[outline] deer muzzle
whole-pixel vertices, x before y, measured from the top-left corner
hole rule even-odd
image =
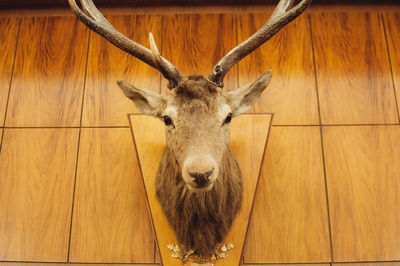
[[[211,190],[218,175],[218,167],[216,162],[211,156],[207,155],[197,155],[195,156],[190,156],[184,161],[182,169],[182,176],[188,187],[191,191],[196,192],[206,192]]]

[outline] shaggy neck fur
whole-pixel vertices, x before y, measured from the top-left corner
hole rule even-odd
[[[193,250],[197,256],[206,257],[211,256],[214,250],[222,241],[230,229],[236,215],[240,209],[242,200],[242,176],[237,162],[230,148],[226,147],[220,167],[219,175],[211,191],[202,193],[196,193],[189,190],[182,178],[180,168],[170,149],[167,147],[164,152],[159,167],[156,179],[156,190],[157,196],[162,205],[163,210],[170,224],[173,228],[177,236],[179,243],[183,245],[186,250]]]

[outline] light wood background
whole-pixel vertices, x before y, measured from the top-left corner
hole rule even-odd
[[[227,91],[252,80],[270,68],[274,73],[272,82],[251,112],[261,113],[273,112],[274,118],[243,256],[244,264],[262,265],[283,264],[320,265],[400,265],[400,130],[399,119],[400,79],[400,11],[375,12],[372,8],[363,13],[350,6],[342,12],[332,12],[330,5],[303,15],[231,71],[226,79]],[[72,16],[58,17],[13,17],[2,13],[0,26],[0,265],[50,265],[71,264],[98,265],[107,264],[150,265],[158,263],[155,241],[147,210],[135,148],[129,131],[127,113],[136,113],[137,109],[120,92],[115,81],[121,78],[143,88],[165,93],[165,83],[158,73],[139,61],[119,51],[88,30]],[[165,10],[144,15],[113,15],[108,17],[115,26],[130,37],[147,46],[147,32],[153,32],[162,54],[186,74],[194,73],[207,74],[218,59],[264,23],[271,11],[271,6],[249,12],[249,8],[235,9],[236,13],[212,14],[165,14]]]

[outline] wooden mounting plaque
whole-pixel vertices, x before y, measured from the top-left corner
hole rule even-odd
[[[232,226],[231,230],[222,244],[230,243],[234,244],[234,248],[228,252],[228,258],[216,261],[216,265],[220,266],[224,265],[228,266],[239,265],[241,261],[242,253],[258,181],[272,118],[272,114],[246,114],[233,119],[231,127],[230,146],[236,157],[242,172],[244,189],[243,200],[242,207]],[[162,156],[165,145],[164,125],[160,120],[144,115],[136,115],[132,114],[129,118],[145,187],[150,215],[154,228],[155,234],[158,244],[160,255],[162,265],[168,266],[173,265],[181,265],[181,261],[172,257],[172,253],[167,247],[168,244],[177,244],[177,240],[174,232],[168,223],[155,192],[155,179],[159,162]]]

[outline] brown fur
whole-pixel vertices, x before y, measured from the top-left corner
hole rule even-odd
[[[167,128],[167,145],[160,163],[156,179],[156,192],[165,214],[176,234],[179,242],[188,250],[194,250],[197,255],[204,257],[209,257],[219,243],[221,243],[230,229],[234,219],[240,209],[242,200],[242,176],[236,160],[228,145],[229,135],[229,125],[223,125],[224,118],[220,121],[216,119],[219,106],[222,96],[221,89],[201,76],[189,76],[187,80],[174,89],[171,94],[173,104],[177,106],[179,119],[175,119],[176,128]],[[204,152],[212,155],[217,162],[217,166],[219,170],[217,178],[212,189],[207,192],[194,192],[188,189],[187,184],[182,176],[182,165],[193,147],[200,153]]]
[[[195,99],[203,99],[204,102],[210,99],[214,98],[219,94],[221,90],[212,83],[206,80],[203,76],[197,75],[190,75],[185,82],[181,83],[175,88],[174,87],[173,93],[177,96],[182,98]]]
[[[230,148],[226,147],[223,157],[219,175],[212,190],[208,192],[200,193],[191,192],[187,187],[181,176],[181,170],[171,150],[167,147],[164,152],[159,167],[156,179],[156,186],[157,196],[161,203],[164,212],[170,224],[177,235],[178,242],[182,244],[189,250],[194,250],[197,255],[205,257],[209,257],[218,244],[222,241],[230,229],[234,219],[240,209],[243,195],[242,190],[242,176],[236,160]]]

